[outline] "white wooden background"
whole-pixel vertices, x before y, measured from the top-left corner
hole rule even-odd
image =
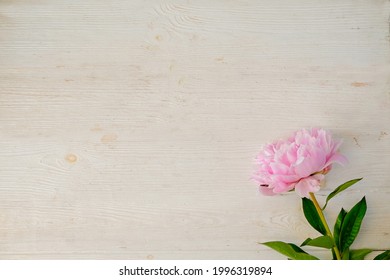
[[[390,61],[389,22],[390,2],[379,0],[295,0],[139,1],[99,0],[0,0],[0,259],[285,259],[257,242],[277,240],[299,243],[309,236],[315,237],[316,233],[304,222],[299,198],[293,194],[275,197],[264,197],[258,194],[256,185],[249,179],[253,169],[253,159],[264,143],[287,135],[297,129],[314,126],[330,129],[336,136],[344,139],[342,150],[351,160],[346,167],[336,166],[328,176],[327,185],[319,197],[320,201],[337,185],[347,180],[363,176],[364,180],[331,203],[327,216],[332,222],[341,206],[348,209],[365,194],[369,209],[355,247],[390,248]],[[326,258],[331,257],[322,251],[308,250]]]

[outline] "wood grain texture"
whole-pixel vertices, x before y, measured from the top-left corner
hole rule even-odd
[[[277,239],[298,243],[316,233],[305,223],[297,196],[261,197],[249,178],[253,169],[253,158],[263,144],[303,127],[317,126],[329,129],[344,140],[343,151],[351,161],[346,167],[336,166],[329,175],[320,200],[338,184],[352,178],[365,177],[359,185],[333,200],[327,216],[334,220],[338,207],[350,207],[365,194],[370,208],[355,246],[379,248],[390,247],[390,172],[390,78],[389,26],[390,2],[379,0],[362,1],[348,0],[206,1],[0,0],[0,259],[284,259],[258,243]]]

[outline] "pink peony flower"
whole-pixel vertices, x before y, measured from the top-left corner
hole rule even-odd
[[[286,140],[279,140],[265,146],[256,159],[257,169],[252,177],[260,186],[260,191],[266,195],[273,195],[288,192],[295,189],[296,193],[301,197],[309,197],[309,193],[319,191],[320,185],[324,178],[326,173],[330,171],[333,163],[343,164],[347,162],[346,158],[337,151],[343,141],[333,139],[330,132],[323,129],[314,128],[309,130],[303,129],[296,132]]]

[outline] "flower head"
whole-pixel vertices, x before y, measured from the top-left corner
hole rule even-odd
[[[319,191],[320,185],[324,178],[326,173],[330,171],[333,163],[345,164],[348,160],[342,155],[338,151],[342,141],[333,139],[331,133],[323,129],[313,128],[309,130],[304,129],[297,131],[290,137],[286,140],[279,140],[265,146],[256,158],[257,168],[252,178],[259,184],[261,192],[266,195],[273,195],[295,190],[298,195],[302,197],[309,197],[309,193]]]

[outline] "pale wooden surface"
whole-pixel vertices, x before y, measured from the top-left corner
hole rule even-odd
[[[344,168],[337,166],[328,177],[328,188],[323,191],[324,196],[339,183],[362,176],[364,181],[333,201],[327,214],[331,221],[341,206],[349,208],[366,193],[369,210],[356,246],[377,248],[390,247],[390,71],[389,26],[390,2],[378,0],[314,1],[310,0],[260,1],[134,1],[0,0],[0,259],[85,259],[285,259],[257,243],[276,239],[299,243],[309,235],[315,237],[315,233],[306,223],[301,212],[299,198],[293,194],[271,198],[258,195],[256,185],[249,180],[253,167],[253,158],[263,144],[303,127],[317,126],[329,129],[346,141],[342,149],[352,162]]]

